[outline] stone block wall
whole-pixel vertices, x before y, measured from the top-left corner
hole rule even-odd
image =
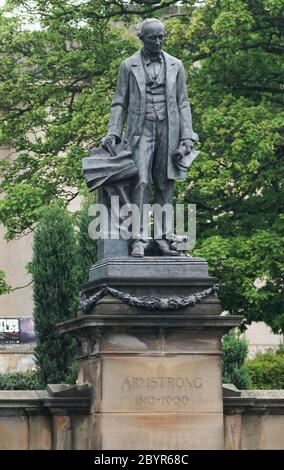
[[[225,448],[228,450],[275,450],[284,449],[284,390],[248,390],[244,391],[235,391],[235,395],[227,396],[224,397],[224,416],[225,438]]]
[[[88,449],[88,422],[89,394],[88,388],[71,386],[66,394],[66,386],[48,386],[46,390],[40,391],[0,391],[0,450],[55,450]]]
[[[90,397],[88,386],[82,387],[59,388],[61,386],[49,386],[43,391],[0,391],[0,450],[47,450],[51,449],[60,450],[76,450],[93,449],[93,430],[97,428],[93,421],[94,417],[89,414]],[[224,397],[224,412],[225,450],[247,450],[284,449],[284,390],[276,391],[237,391],[230,396],[227,390]],[[200,440],[200,446],[201,450],[203,441],[201,429]],[[203,427],[210,426],[209,420]],[[190,441],[187,448],[191,448]]]

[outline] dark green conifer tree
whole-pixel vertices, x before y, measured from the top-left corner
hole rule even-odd
[[[67,211],[56,205],[51,205],[46,209],[40,222],[35,232],[33,250],[33,258],[32,269],[33,277],[34,317],[37,336],[37,344],[35,350],[35,356],[39,371],[39,377],[42,387],[49,383],[66,383],[74,381],[75,348],[74,341],[68,336],[60,336],[55,324],[70,319],[75,315],[77,303],[76,264],[76,244],[74,230],[71,218]]]

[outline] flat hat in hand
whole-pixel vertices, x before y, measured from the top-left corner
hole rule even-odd
[[[106,148],[96,148],[91,150],[89,157],[83,158],[82,163],[83,169],[83,173],[90,191],[94,190],[105,184],[110,184],[110,183],[131,178],[137,175],[137,169],[133,160],[131,151],[125,150],[123,144],[120,144],[113,146],[108,142]]]

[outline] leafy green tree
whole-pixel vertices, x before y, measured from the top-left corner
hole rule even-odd
[[[7,283],[5,278],[5,274],[1,269],[0,272],[0,295],[8,293],[10,291],[10,287]]]
[[[283,247],[284,221],[283,209],[284,141],[283,82],[284,78],[283,55],[284,46],[283,37],[283,3],[276,0],[235,1],[223,0],[209,0],[204,2],[202,7],[194,9],[192,16],[168,21],[169,38],[168,49],[179,56],[187,65],[189,87],[193,110],[195,127],[200,136],[200,155],[191,168],[187,181],[178,184],[176,192],[179,203],[186,200],[197,205],[198,230],[197,235],[198,244],[194,254],[208,258],[211,274],[219,276],[221,283],[219,295],[224,309],[235,314],[244,314],[248,323],[254,320],[265,320],[276,333],[284,330],[284,296],[283,291],[284,253]]]
[[[37,20],[42,28],[34,30],[24,29],[22,25],[24,14],[8,17],[3,10],[0,14],[1,69],[0,74],[0,145],[10,146],[18,155],[17,159],[9,157],[0,161],[1,187],[4,197],[0,202],[0,220],[7,226],[7,238],[12,238],[31,228],[40,217],[44,206],[54,199],[60,199],[66,203],[76,197],[81,186],[85,184],[82,177],[81,163],[82,157],[86,156],[90,148],[97,146],[101,138],[105,134],[111,98],[120,61],[136,50],[135,41],[108,24],[108,20],[92,18],[84,20],[81,13],[73,18],[68,13],[69,6],[61,2],[32,2],[34,14],[25,9],[27,19],[31,21]],[[20,5],[21,1],[10,3]]]
[[[248,341],[244,338],[240,338],[239,334],[237,334],[235,330],[231,330],[228,334],[223,337],[222,344],[222,369],[223,383],[233,384],[239,389],[245,389],[249,388],[251,384],[249,374],[244,365],[245,360],[247,356],[248,350]]]
[[[75,314],[77,303],[76,244],[73,226],[71,218],[67,211],[56,205],[50,205],[46,210],[35,232],[34,238],[32,270],[33,280],[34,317],[37,340],[35,351],[36,362],[39,369],[39,379],[43,387],[48,383],[59,383],[74,381],[74,368],[75,346],[72,337],[59,335],[56,324],[65,320],[71,319]]]

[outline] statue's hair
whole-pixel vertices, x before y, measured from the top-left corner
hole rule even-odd
[[[139,30],[137,34],[140,39],[144,36],[146,30],[148,25],[152,23],[157,23],[161,24],[164,29],[164,26],[162,22],[159,19],[155,18],[148,18],[144,20],[143,20],[141,24],[140,25]]]

